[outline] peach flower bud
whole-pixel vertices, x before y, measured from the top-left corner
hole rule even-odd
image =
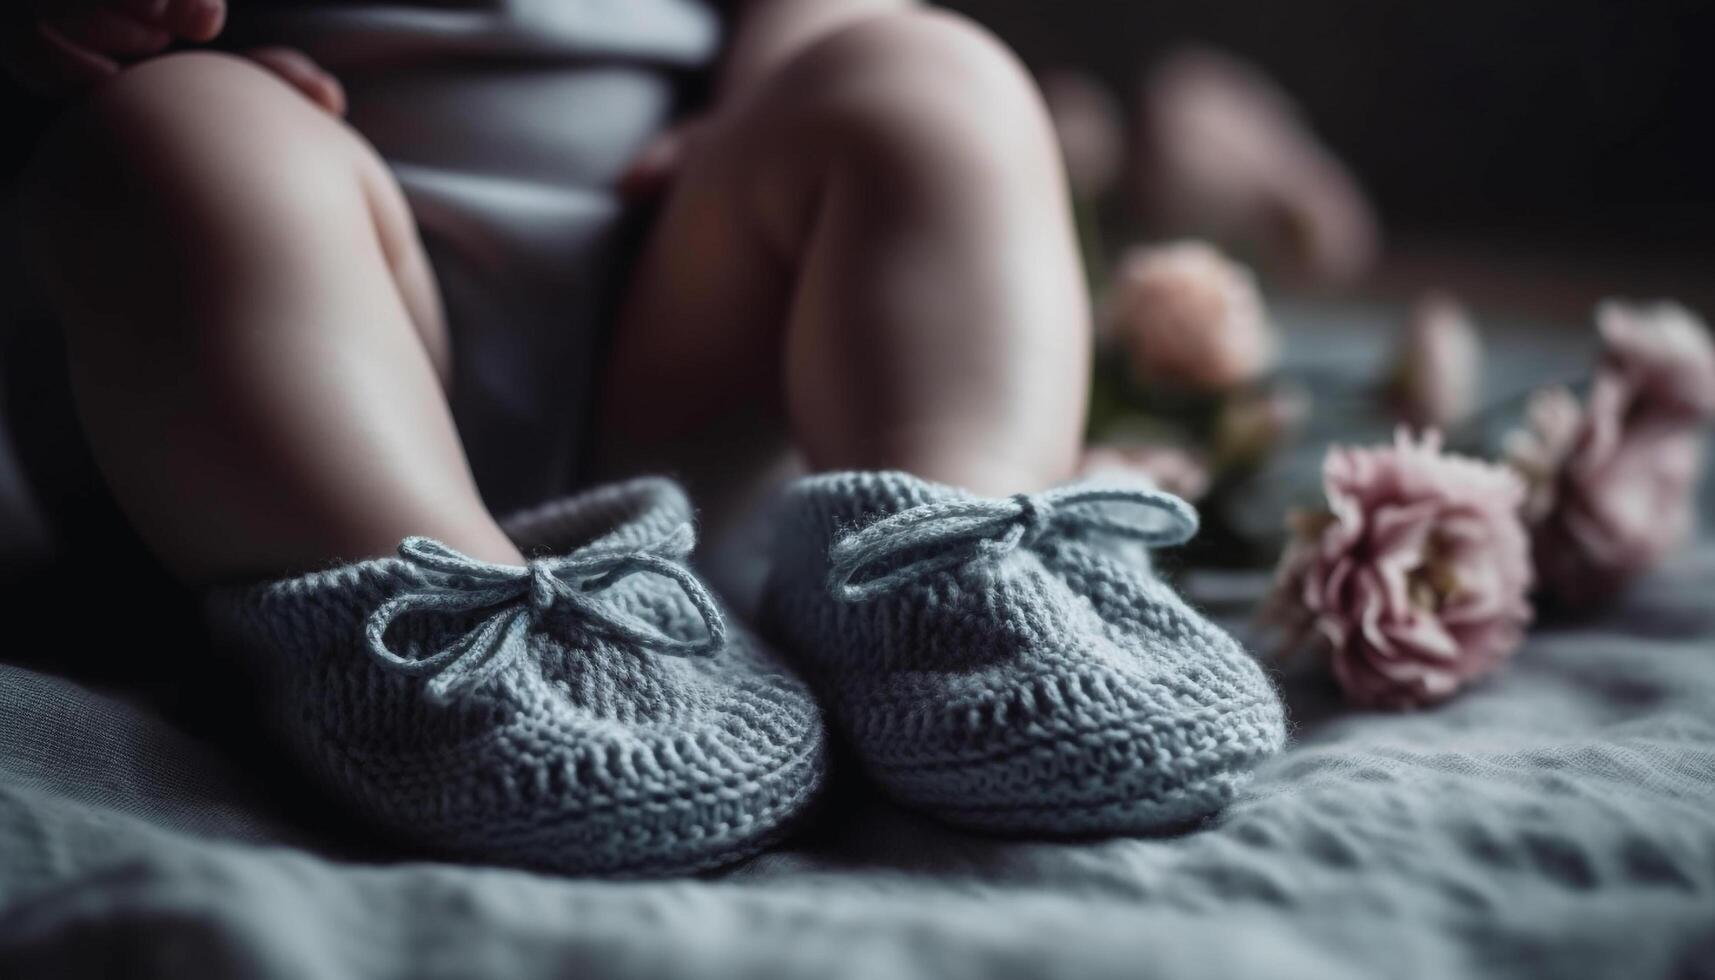
[[[1135,376],[1142,381],[1159,380],[1203,390],[1226,390],[1254,379],[1272,366],[1276,351],[1276,336],[1266,317],[1253,274],[1204,242],[1187,241],[1159,246],[1136,248],[1124,255],[1108,294],[1106,315],[1110,333],[1125,353]]]
[[[1086,199],[1098,197],[1114,184],[1123,162],[1125,140],[1121,110],[1116,98],[1094,78],[1084,73],[1070,70],[1057,70],[1042,74],[1039,80],[1043,95],[1062,150],[1069,182],[1075,196]]]
[[[1462,305],[1448,295],[1436,293],[1424,296],[1414,305],[1398,355],[1395,379],[1395,394],[1404,419],[1418,427],[1448,428],[1468,418],[1477,405],[1481,378],[1482,343],[1476,328]]]

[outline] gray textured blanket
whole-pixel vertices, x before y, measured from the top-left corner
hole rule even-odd
[[[381,860],[292,787],[243,771],[238,754],[186,735],[143,703],[114,698],[42,672],[0,666],[0,976],[527,977],[1228,977],[1715,977],[1715,544],[1705,542],[1591,621],[1542,625],[1507,671],[1445,707],[1408,716],[1350,712],[1318,676],[1285,677],[1295,741],[1232,809],[1205,827],[1167,838],[1048,844],[964,837],[887,806],[850,778],[800,839],[718,879],[639,883],[564,880],[498,870]],[[1241,621],[1265,583],[1260,575],[1192,575],[1192,598]]]
[[[0,975],[387,977],[482,975],[613,977],[972,977],[1715,976],[1715,548],[1703,547],[1601,622],[1538,634],[1499,680],[1438,711],[1406,716],[1349,714],[1311,677],[1287,684],[1297,728],[1294,748],[1263,772],[1252,792],[1210,827],[1172,838],[1064,844],[1009,843],[959,836],[877,802],[853,785],[802,842],[717,880],[614,884],[430,864],[372,864],[338,858],[272,814],[268,789],[144,710],[36,672],[0,667]],[[1216,583],[1242,597],[1254,581]]]

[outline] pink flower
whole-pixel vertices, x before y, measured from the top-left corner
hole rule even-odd
[[[1598,372],[1616,377],[1631,394],[1632,407],[1639,412],[1693,422],[1705,422],[1715,419],[1715,348],[1706,325],[1692,312],[1675,303],[1633,304],[1610,300],[1598,305],[1596,317],[1604,348]]]
[[[1527,526],[1534,528],[1550,515],[1558,502],[1560,477],[1578,441],[1584,413],[1572,392],[1559,386],[1540,390],[1532,394],[1525,411],[1525,427],[1507,434],[1503,451],[1504,460],[1525,480],[1527,491],[1521,512]]]
[[[1431,432],[1415,443],[1402,429],[1392,447],[1331,449],[1323,464],[1327,511],[1294,515],[1295,536],[1281,559],[1270,614],[1303,635],[1318,636],[1329,653],[1333,672],[1349,701],[1368,707],[1405,708],[1438,702],[1495,668],[1514,652],[1533,613],[1526,597],[1532,578],[1526,535],[1517,513],[1525,487],[1507,468],[1441,453],[1439,436]]]
[[[1448,295],[1432,294],[1420,298],[1413,308],[1398,359],[1396,393],[1404,418],[1418,427],[1447,428],[1467,418],[1476,406],[1481,378],[1482,343],[1476,329],[1463,307]]]
[[[1272,365],[1276,347],[1275,334],[1266,317],[1253,275],[1205,243],[1191,241],[1133,249],[1122,259],[1109,293],[1106,311],[1110,332],[1128,356],[1134,374],[1142,379],[1164,380],[1204,390],[1225,390],[1255,378]]]
[[[1098,197],[1115,182],[1123,162],[1125,137],[1121,110],[1114,96],[1090,75],[1072,70],[1057,70],[1042,74],[1039,81],[1049,114],[1061,146],[1069,181],[1075,196],[1086,199]]]
[[[1079,465],[1079,476],[1092,477],[1106,474],[1139,475],[1161,489],[1190,501],[1197,501],[1208,491],[1210,476],[1206,466],[1200,458],[1181,448],[1140,442],[1116,442],[1087,446]]]
[[[1649,570],[1693,535],[1697,521],[1693,495],[1702,465],[1702,426],[1715,416],[1715,347],[1702,324],[1685,309],[1667,303],[1645,308],[1605,302],[1597,312],[1604,345],[1586,404],[1580,407],[1569,391],[1554,388],[1535,395],[1527,412],[1526,427],[1508,435],[1506,461],[1526,479],[1529,489],[1523,515],[1531,530],[1538,575],[1547,591],[1565,604],[1585,603],[1609,597],[1635,576]]]

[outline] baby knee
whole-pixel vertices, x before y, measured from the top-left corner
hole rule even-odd
[[[67,115],[39,149],[24,178],[20,196],[21,236],[30,278],[66,333],[101,345],[143,326],[162,338],[241,323],[221,315],[221,303],[246,283],[272,282],[275,271],[309,244],[326,240],[328,228],[373,227],[356,137],[279,81],[240,59],[214,54],[182,54],[156,59],[120,73]]]
[[[24,177],[25,221],[32,238],[77,223],[81,217],[101,221],[135,214],[137,207],[169,207],[179,203],[215,170],[248,167],[265,158],[274,165],[251,173],[254,182],[290,169],[293,161],[336,153],[343,130],[272,75],[245,59],[209,52],[183,52],[145,61],[104,83],[80,106],[70,112],[40,146]]]
[[[358,207],[357,195],[341,191],[354,185],[356,137],[262,68],[237,57],[197,51],[164,56],[134,66],[105,83],[62,119],[40,146],[23,177],[20,196],[22,232],[33,273],[49,289],[105,270],[168,263],[171,256],[189,255],[278,225],[272,218],[293,213],[316,214],[346,202]]]
[[[165,55],[135,64],[97,88],[80,111],[86,124],[117,137],[139,138],[155,134],[183,137],[187,129],[237,137],[270,139],[331,128],[331,117],[273,72],[248,58],[212,51],[186,51]]]
[[[988,159],[991,164],[1021,153],[1027,157],[1052,144],[1051,128],[1034,83],[1014,54],[987,30],[962,16],[946,12],[915,10],[872,17],[838,31],[806,51],[791,71],[801,77],[793,81],[802,97],[817,102],[827,122],[846,140],[855,139],[886,150],[928,155],[951,164],[963,157]]]

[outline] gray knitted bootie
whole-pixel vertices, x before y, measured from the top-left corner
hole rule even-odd
[[[817,790],[825,771],[824,727],[809,692],[731,623],[683,562],[693,544],[689,506],[675,484],[647,478],[608,486],[514,517],[504,527],[530,559],[526,567],[480,563],[426,538],[407,539],[397,557],[368,560],[259,585],[212,590],[205,604],[218,642],[242,657],[264,687],[276,734],[332,793],[381,829],[448,857],[570,873],[663,874],[715,867],[749,856],[776,839]]]
[[[900,473],[846,473],[806,477],[787,489],[766,596],[764,618],[809,678],[872,777],[900,802],[970,828],[1012,833],[1104,834],[1154,831],[1198,819],[1223,807],[1257,762],[1280,749],[1284,736],[1283,707],[1260,668],[1233,639],[1199,615],[1116,542],[1154,546],[1183,542],[1196,531],[1195,511],[1178,498],[1148,488],[1087,484],[1005,499],[986,499]]]

